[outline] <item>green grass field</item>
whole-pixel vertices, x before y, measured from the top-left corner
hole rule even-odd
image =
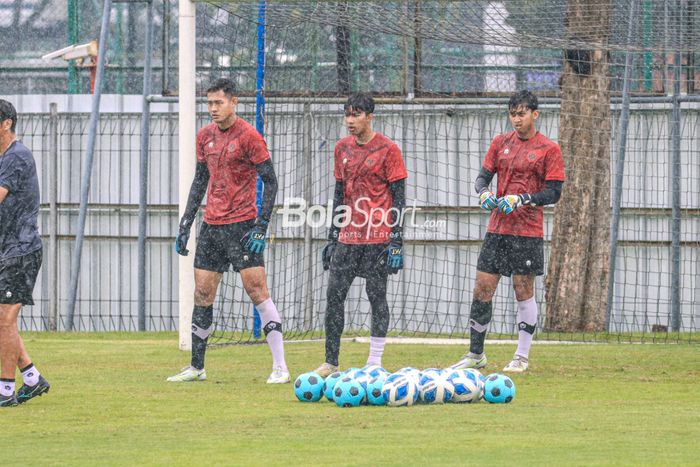
[[[3,427],[2,458],[4,465],[288,465],[530,465],[700,465],[700,411],[700,350],[696,345],[612,344],[590,345],[533,345],[530,374],[513,377],[518,391],[514,402],[506,405],[475,404],[471,405],[415,406],[408,408],[368,407],[342,409],[329,402],[301,403],[295,399],[291,385],[266,386],[270,363],[268,348],[261,345],[223,347],[211,350],[207,357],[208,381],[200,383],[165,383],[165,378],[189,363],[189,353],[178,351],[176,334],[25,334],[25,342],[34,361],[53,386],[50,393],[16,408],[1,409],[0,418]],[[421,368],[450,365],[465,349],[456,346],[387,345],[383,365],[392,371],[407,365]],[[293,375],[312,369],[323,360],[323,343],[288,343],[287,358]],[[344,341],[341,352],[341,367],[363,366],[368,345]],[[490,363],[485,373],[500,371],[515,350],[513,345],[487,345]]]

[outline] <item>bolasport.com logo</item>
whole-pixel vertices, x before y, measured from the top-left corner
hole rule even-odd
[[[369,198],[365,197],[358,198],[353,205],[339,205],[334,214],[333,209],[333,201],[329,200],[325,205],[321,204],[310,205],[302,198],[292,197],[286,199],[278,212],[281,217],[282,228],[295,228],[306,226],[313,228],[329,228],[333,225],[344,230],[341,234],[355,236],[367,239],[377,236],[387,236],[386,241],[393,228],[398,225],[404,229],[404,236],[408,238],[424,237],[427,232],[444,232],[448,222],[441,219],[427,219],[419,213],[423,210],[416,205],[415,199],[411,206],[407,206],[400,210],[396,208],[385,209],[376,207],[368,208]]]

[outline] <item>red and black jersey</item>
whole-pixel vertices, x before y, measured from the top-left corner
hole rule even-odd
[[[265,141],[255,128],[241,118],[237,118],[232,126],[223,131],[214,123],[205,126],[197,133],[197,162],[206,163],[210,175],[204,221],[209,224],[216,225],[229,224],[253,219],[257,216],[256,197],[257,172],[255,166],[269,159],[270,157]]]
[[[407,174],[400,148],[391,139],[377,132],[369,142],[361,146],[356,143],[354,136],[347,136],[336,143],[334,154],[334,175],[336,180],[344,184],[344,204],[352,210],[351,223],[340,230],[339,241],[348,244],[374,244],[388,242],[391,231],[389,224],[392,220],[389,210],[392,206],[392,197],[389,185],[393,182],[407,178]]]
[[[499,135],[493,139],[483,164],[484,169],[497,174],[497,189],[496,196],[500,197],[511,194],[536,193],[544,190],[546,181],[565,181],[565,173],[561,150],[557,144],[538,132],[529,140],[521,140],[515,131]],[[487,231],[492,233],[530,237],[543,237],[543,206],[524,205],[510,214],[505,214],[497,209],[492,210]]]

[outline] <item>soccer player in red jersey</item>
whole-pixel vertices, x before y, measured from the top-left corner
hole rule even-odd
[[[386,298],[387,274],[396,274],[403,266],[401,214],[405,206],[405,182],[407,174],[400,149],[391,139],[372,129],[375,104],[370,94],[353,94],[344,105],[345,121],[350,135],[337,142],[334,152],[334,175],[336,180],[333,206],[334,219],[329,234],[329,241],[322,252],[323,268],[331,271],[327,292],[328,305],[325,322],[326,338],[326,361],[315,371],[323,377],[337,371],[341,337],[344,326],[344,302],[355,276],[366,278],[366,293],[372,309],[370,348],[367,364],[380,366],[389,323],[389,310]]]
[[[470,351],[451,368],[483,368],[487,362],[484,352],[484,341],[488,325],[492,316],[492,300],[501,276],[512,276],[512,282],[518,304],[518,320],[519,339],[513,360],[504,368],[504,372],[520,373],[527,370],[530,345],[536,327],[538,310],[534,295],[535,276],[544,274],[543,221],[543,206],[556,203],[560,197],[565,175],[562,155],[559,146],[537,131],[538,100],[530,91],[522,91],[511,96],[508,106],[510,122],[515,131],[499,135],[493,139],[475,184],[482,208],[491,212],[487,230],[477,263],[477,271],[470,314]],[[488,189],[494,174],[498,174],[496,195]]]
[[[251,125],[236,115],[237,98],[235,84],[229,79],[218,79],[207,90],[208,109],[213,121],[198,131],[196,145],[197,159],[196,172],[174,246],[178,254],[188,255],[187,243],[196,214],[206,191],[207,202],[195,255],[194,267],[195,289],[192,319],[192,364],[167,380],[173,382],[205,380],[204,359],[208,337],[212,329],[213,315],[213,304],[222,275],[230,266],[241,275],[243,286],[260,313],[262,324],[273,358],[273,371],[266,382],[273,384],[290,382],[290,377],[285,361],[280,315],[268,292],[262,252],[265,246],[266,233],[277,192],[277,180],[265,141]],[[264,183],[262,204],[259,214],[256,206],[256,185],[258,173]]]

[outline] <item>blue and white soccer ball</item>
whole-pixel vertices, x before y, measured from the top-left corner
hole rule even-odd
[[[355,374],[351,377],[354,379],[358,382],[366,389],[367,385],[367,384],[372,378],[372,377],[363,371],[358,371],[360,372],[355,372]],[[350,375],[346,375],[347,378]]]
[[[357,374],[362,373],[364,372],[361,368],[353,367],[344,371],[344,376],[350,377],[354,378]]]
[[[469,375],[463,370],[454,370],[448,374],[447,379],[454,386],[454,391],[451,402],[460,403],[467,403],[478,402],[482,392],[474,376],[470,374]]]
[[[323,393],[329,401],[333,401],[333,390],[336,384],[343,376],[343,372],[334,372],[326,378],[323,388]]]
[[[369,364],[362,368],[362,371],[366,374],[371,378],[375,378],[382,375],[386,378],[390,373],[389,371],[378,365],[369,365]]]
[[[299,375],[296,379],[294,385],[294,392],[299,401],[306,402],[316,402],[322,397],[323,393],[324,380],[321,376],[314,372],[309,372]]]
[[[394,373],[395,374],[403,374],[413,379],[416,384],[418,385],[420,381],[421,373],[419,369],[411,367],[404,367]]]
[[[333,399],[336,404],[341,407],[356,407],[361,404],[366,395],[366,392],[362,385],[354,379],[350,377],[344,377],[335,384],[333,392]]]
[[[366,400],[369,405],[386,405],[386,400],[384,396],[383,390],[383,386],[386,379],[383,375],[379,376],[371,379],[368,383],[366,389]]]
[[[388,406],[396,407],[401,406],[411,406],[417,401],[419,394],[418,385],[411,376],[403,374],[393,374],[388,377],[383,386],[382,392],[387,402]]]
[[[486,382],[486,378],[479,370],[472,368],[462,370],[467,374],[468,377],[472,377],[476,382],[479,389],[480,389],[481,393],[479,397],[479,400],[483,399],[485,383]]]
[[[452,397],[454,392],[454,388],[453,384],[441,375],[433,372],[424,372],[420,382],[420,398],[423,402],[428,403],[442,404],[449,401]]]
[[[484,398],[491,403],[509,403],[515,398],[515,384],[508,376],[498,373],[494,373],[486,377],[486,381],[484,389]]]

